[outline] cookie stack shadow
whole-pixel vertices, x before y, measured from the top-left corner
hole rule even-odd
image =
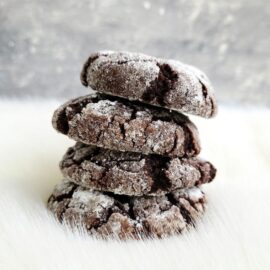
[[[208,79],[200,70],[177,61],[160,59],[136,53],[106,51],[92,54],[84,65],[81,75],[82,84],[96,90],[96,93],[74,99],[60,106],[53,115],[53,125],[56,130],[75,140],[76,144],[68,149],[60,163],[60,167],[64,180],[56,186],[48,201],[48,207],[55,215],[60,222],[64,222],[73,227],[82,227],[91,234],[103,238],[138,239],[148,237],[164,237],[182,232],[194,226],[198,218],[202,216],[206,206],[205,195],[200,186],[214,180],[216,168],[209,162],[197,157],[201,149],[197,128],[183,112],[210,118],[216,114],[216,103],[211,85]]]

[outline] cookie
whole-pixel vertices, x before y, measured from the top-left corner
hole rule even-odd
[[[151,195],[154,196],[165,194],[180,188],[185,188],[199,185],[210,182],[215,178],[216,170],[210,162],[204,161],[198,158],[176,158],[164,157],[156,155],[144,155],[139,153],[129,152],[120,152],[87,145],[80,143],[76,143],[74,147],[69,148],[60,163],[60,168],[65,178],[78,184],[94,190],[104,191],[133,196]]]
[[[105,51],[92,54],[88,59],[84,65],[81,74],[81,81],[84,86],[88,86],[97,91],[111,95],[118,96],[131,100],[137,100],[146,103],[178,111],[183,113],[187,113],[209,118],[215,115],[217,107],[213,88],[209,80],[203,72],[193,66],[187,65],[177,61],[157,58],[138,53]]]
[[[159,108],[137,104],[121,99],[114,97],[92,94],[69,101],[55,111],[52,122],[55,129],[64,134],[77,141],[113,150],[139,152],[146,154],[156,154],[170,156],[185,156],[189,157],[198,155],[200,151],[200,143],[197,129],[193,123],[184,115]]]
[[[182,232],[194,225],[197,219],[202,216],[205,208],[205,195],[200,189],[196,187],[178,190],[167,195],[155,197],[131,197],[109,193],[93,191],[65,180],[57,186],[48,200],[48,207],[60,222],[64,222],[72,227],[84,228],[90,234],[103,238],[117,238],[124,239],[133,238],[138,239],[146,237],[162,237]]]

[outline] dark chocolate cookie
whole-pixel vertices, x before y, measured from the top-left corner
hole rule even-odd
[[[165,194],[177,189],[191,187],[211,182],[215,176],[216,170],[210,162],[204,161],[198,158],[176,158],[164,157],[156,155],[144,155],[139,153],[108,150],[94,146],[77,143],[74,147],[70,147],[60,163],[60,168],[64,176],[75,183],[95,190],[104,191],[133,196],[151,195],[155,196]]]
[[[107,238],[116,238],[125,239],[129,238],[160,237],[182,232],[191,226],[194,226],[195,222],[202,214],[205,208],[205,195],[200,189],[196,187],[178,190],[167,195],[156,197],[131,197],[109,193],[100,192],[87,189],[67,181],[64,181],[56,187],[53,193],[48,200],[48,207],[55,215],[60,222],[64,222],[73,227],[85,228],[87,232],[98,237]]]
[[[97,91],[109,94],[115,96],[119,96],[131,100],[136,100],[154,105],[163,107],[184,113],[188,113],[208,118],[212,117],[217,112],[217,107],[213,89],[209,80],[203,72],[193,66],[187,65],[177,61],[161,59],[137,53],[105,51],[92,54],[85,63],[81,73],[81,80],[83,85],[88,86]]]
[[[156,154],[168,156],[189,156],[187,157],[196,156],[200,151],[200,145],[197,128],[186,116],[176,112],[170,112],[160,108],[131,103],[126,100],[113,97],[92,94],[69,101],[55,111],[52,122],[55,129],[64,134],[77,141],[113,150],[139,152],[146,154]]]

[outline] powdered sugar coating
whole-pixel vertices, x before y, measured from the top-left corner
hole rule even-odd
[[[182,232],[194,224],[204,211],[206,203],[204,193],[197,191],[201,195],[194,200],[189,196],[189,189],[184,189],[179,193],[172,192],[169,195],[156,197],[139,197],[117,196],[113,194],[107,194],[100,192],[89,190],[65,180],[57,186],[48,201],[48,207],[56,216],[59,221],[68,223],[72,227],[83,227],[91,234],[102,238],[115,237],[120,239],[149,237],[163,237],[177,233]],[[193,188],[198,190],[200,188]]]
[[[204,161],[198,158],[172,158],[150,155],[149,156],[138,153],[113,151],[87,145],[78,142],[74,147],[69,148],[60,163],[60,167],[64,177],[80,185],[96,190],[105,191],[132,196],[139,196],[146,195],[159,196],[180,188],[186,188],[210,182],[214,179],[216,171],[214,167],[210,162]]]
[[[159,108],[130,102],[126,100],[108,96],[97,95],[89,95],[72,100],[64,104],[55,111],[52,122],[55,129],[67,135],[71,138],[84,143],[114,150],[140,152],[144,154],[155,154],[169,156],[189,157],[197,155],[200,151],[200,143],[197,129],[193,123],[184,115]]]
[[[92,54],[85,63],[81,73],[81,80],[84,86],[88,86],[97,91],[106,93],[115,96],[119,96],[131,100],[137,100],[157,106],[163,107],[185,113],[193,114],[208,118],[215,115],[217,107],[213,88],[209,80],[203,72],[192,66],[184,64],[178,61],[162,59],[157,58],[138,53],[106,51],[108,52],[100,52]]]

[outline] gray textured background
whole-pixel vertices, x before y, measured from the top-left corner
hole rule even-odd
[[[82,65],[89,53],[103,49],[138,51],[161,57],[178,59],[197,66],[205,71],[213,82],[219,101],[224,103],[237,104],[253,103],[263,105],[270,105],[270,62],[269,58],[270,38],[270,2],[266,0],[238,0],[234,1],[200,0],[160,0],[152,1],[118,0],[64,0],[45,1],[39,0],[1,0],[0,5],[0,97],[17,97],[28,96],[57,97],[65,99],[87,93],[87,89],[80,85],[79,76]]]

